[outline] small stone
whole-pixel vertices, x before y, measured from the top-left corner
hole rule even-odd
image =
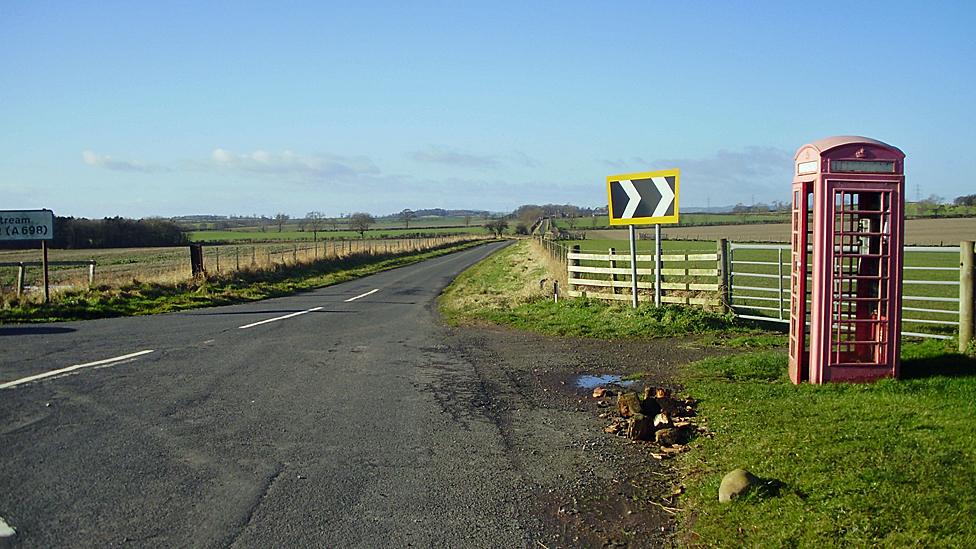
[[[719,502],[728,502],[746,493],[753,486],[758,483],[759,479],[747,470],[739,468],[730,472],[723,477],[719,490]]]
[[[671,420],[665,412],[662,412],[654,416],[654,427],[656,428],[660,426],[669,427],[671,426]]]
[[[593,398],[599,398],[610,397],[614,396],[613,391],[601,386],[594,389],[592,394]]]

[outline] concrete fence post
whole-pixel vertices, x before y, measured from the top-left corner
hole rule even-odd
[[[93,287],[94,283],[95,272],[96,262],[95,260],[91,260],[89,264],[88,275],[88,288],[89,290]]]
[[[959,313],[960,317],[959,332],[959,352],[965,352],[974,338],[974,309],[976,305],[974,298],[976,294],[974,270],[974,241],[963,241],[960,245],[960,268]]]

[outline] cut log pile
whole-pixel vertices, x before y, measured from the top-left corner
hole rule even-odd
[[[610,419],[611,423],[603,431],[618,436],[625,436],[635,441],[654,442],[660,450],[651,453],[657,459],[665,459],[687,450],[687,445],[694,436],[708,433],[706,429],[692,423],[691,418],[695,416],[695,401],[691,399],[680,399],[672,396],[668,389],[660,387],[645,387],[641,393],[604,387],[598,387],[593,390],[593,398],[597,399],[597,406],[603,408],[612,407],[611,398],[616,397],[616,409],[600,414],[601,418]]]

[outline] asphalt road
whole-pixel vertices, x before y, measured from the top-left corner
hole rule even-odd
[[[451,386],[479,383],[472,364],[443,345],[444,329],[435,322],[434,298],[461,271],[500,246],[492,244],[319,290],[250,304],[155,316],[27,326],[0,326],[0,464],[0,517],[17,530],[21,546],[191,546],[288,547],[387,546],[511,547],[530,545],[523,483],[496,426],[474,400],[461,407],[451,401]],[[46,379],[16,382],[49,371],[96,363]]]

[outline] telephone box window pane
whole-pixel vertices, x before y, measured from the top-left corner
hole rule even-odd
[[[832,160],[830,163],[831,172],[862,173],[895,173],[895,161],[872,161],[850,160]]]

